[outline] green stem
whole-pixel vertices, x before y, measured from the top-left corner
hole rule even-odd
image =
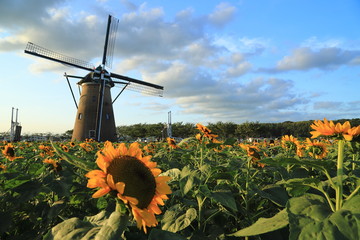
[[[203,148],[203,143],[201,144],[200,153],[200,167],[202,167],[203,163],[203,150],[204,146]]]
[[[333,182],[331,177],[327,170],[324,168],[322,169],[324,174],[325,174],[328,179],[331,186],[335,189],[336,189],[336,184]]]
[[[246,213],[250,212],[249,211],[248,197],[248,193],[250,177],[249,175],[250,175],[251,159],[252,158],[248,158],[247,167],[246,175],[245,190],[245,205]]]
[[[358,153],[354,154],[353,153],[352,160],[352,170],[354,171],[356,167],[356,163],[355,162],[357,159]]]
[[[343,169],[344,153],[344,149],[345,141],[343,140],[339,140],[338,145],[338,150],[337,169],[337,179],[336,198],[336,210],[340,210],[342,206],[343,198]]]
[[[202,199],[200,195],[197,195],[196,197],[198,204],[198,230],[201,230],[202,228],[202,207],[206,199],[206,197],[205,197]]]
[[[327,200],[330,207],[333,212],[335,212],[335,208],[332,201],[331,200],[331,199],[327,193],[321,188],[315,188],[318,190],[323,193],[326,199]]]
[[[360,189],[360,185],[358,186],[357,187],[346,199],[346,201],[350,200],[353,196],[355,196]]]

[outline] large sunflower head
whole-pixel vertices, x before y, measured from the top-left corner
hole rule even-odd
[[[324,117],[324,121],[319,120],[315,120],[313,124],[310,127],[315,131],[311,131],[312,137],[310,138],[316,138],[320,136],[333,136],[338,138],[342,138],[346,140],[351,141],[353,137],[348,131],[351,131],[351,126],[349,120],[342,124],[340,123],[334,124],[334,122],[333,121],[329,121],[325,118]]]
[[[151,156],[143,156],[142,151],[139,147],[139,143],[133,143],[128,147],[122,142],[116,149],[111,142],[106,142],[103,149],[97,153],[97,158],[96,162],[101,170],[93,170],[85,175],[89,178],[87,187],[92,188],[101,188],[93,194],[94,199],[100,197],[112,191],[117,192],[117,197],[130,207],[139,228],[143,227],[146,233],[146,227],[157,226],[157,221],[154,214],[160,214],[161,211],[157,204],[164,205],[163,199],[168,199],[166,195],[171,193],[171,188],[165,183],[171,179],[167,176],[159,176],[161,170],[156,167],[156,162],[150,162]]]

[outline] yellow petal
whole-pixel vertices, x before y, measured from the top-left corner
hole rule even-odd
[[[110,192],[111,189],[108,187],[104,188],[102,188],[100,189],[91,196],[94,198],[98,198],[105,195]]]
[[[132,206],[136,206],[138,204],[138,200],[136,198],[128,196],[124,196],[125,199],[129,201]]]
[[[153,173],[153,176],[157,177],[161,172],[161,170],[157,168],[153,168],[152,170],[151,168],[152,175]]]
[[[123,182],[117,182],[115,185],[117,191],[122,195],[124,193],[125,187],[125,183]]]
[[[114,182],[113,177],[111,174],[107,174],[107,183],[111,189],[116,190],[116,187]]]
[[[157,206],[159,205],[153,204],[152,204],[149,206],[151,210],[152,211],[156,214],[158,215],[162,213],[161,209]]]
[[[119,145],[117,149],[119,154],[120,155],[126,155],[128,154],[128,150],[125,144],[126,143],[123,143],[119,144]]]
[[[128,154],[131,156],[138,158],[136,159],[141,159],[142,157],[142,152],[140,148],[139,149],[139,144],[138,142],[134,142],[131,144],[130,145]]]
[[[99,170],[93,170],[89,172],[85,175],[87,178],[91,178],[102,177],[102,178],[106,177],[106,175],[103,171]]]
[[[172,178],[169,176],[159,176],[156,178],[156,182],[166,182],[171,180]]]
[[[109,186],[106,183],[104,178],[90,178],[92,179],[88,179],[88,182],[87,187],[89,188],[93,188],[98,187],[105,188]]]
[[[344,134],[343,135],[344,139],[348,141],[350,141],[354,138],[353,137],[352,135]]]
[[[156,191],[157,193],[161,195],[166,194],[171,194],[172,192],[169,186],[165,183],[159,183],[161,184],[157,184]]]

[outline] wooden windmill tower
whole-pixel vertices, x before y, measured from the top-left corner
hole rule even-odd
[[[85,61],[70,57],[61,54],[44,48],[29,42],[26,47],[25,53],[40,57],[74,67],[89,71],[85,77],[74,76],[65,74],[67,80],[77,109],[77,114],[73,131],[72,140],[84,141],[87,138],[93,138],[98,141],[117,141],[115,121],[113,111],[113,104],[120,94],[126,89],[140,92],[152,95],[162,96],[163,86],[157,85],[132,78],[109,72],[105,68],[105,66],[110,67],[111,65],[117,27],[119,20],[109,15],[105,40],[103,56],[101,65],[96,68],[91,64]],[[68,77],[81,79],[77,84],[82,88],[79,103],[77,105]],[[116,85],[122,85],[122,89],[113,102],[112,100],[110,89]],[[121,81],[113,81],[113,78],[115,78]]]

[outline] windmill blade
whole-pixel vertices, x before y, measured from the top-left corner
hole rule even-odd
[[[107,30],[106,32],[104,49],[103,58],[102,64],[110,68],[112,67],[113,56],[115,43],[117,30],[119,21],[118,19],[110,15],[109,14],[108,21]]]
[[[50,50],[37,45],[30,42],[29,41],[24,52],[28,54],[29,54],[40,57],[50,60],[58,62],[63,64],[68,65],[89,71],[93,71],[94,67],[92,64],[85,61],[70,57]]]
[[[113,83],[119,84],[127,84],[126,89],[132,91],[142,93],[147,95],[156,96],[162,97],[163,95],[163,90],[159,89],[152,88],[147,86],[137,84],[129,82],[121,82],[113,81]]]
[[[128,77],[114,73],[110,73],[110,77],[115,78],[122,80],[123,80],[138,84],[143,85],[157,89],[161,90],[165,89],[163,88],[165,87],[158,85],[143,81]]]
[[[122,80],[128,81],[129,83],[127,87],[127,89],[138,92],[143,93],[150,95],[158,96],[162,97],[163,95],[163,91],[164,87],[159,85],[154,84],[139,80],[131,78],[117,74],[113,73],[110,73],[110,77],[115,78]],[[123,84],[127,84],[123,82],[113,81],[113,83]]]

